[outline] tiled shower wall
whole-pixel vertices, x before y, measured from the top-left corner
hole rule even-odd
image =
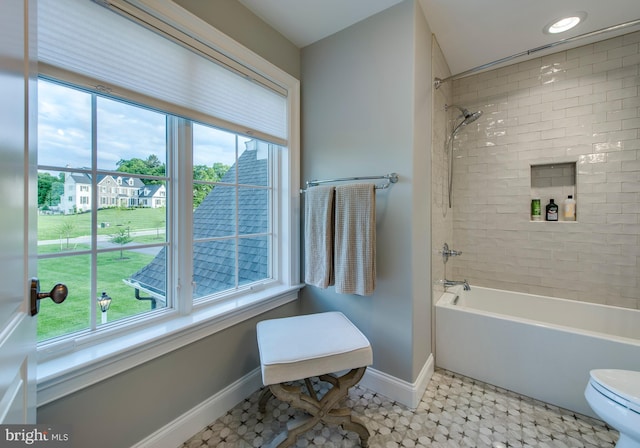
[[[452,88],[453,102],[474,111],[480,109],[484,115],[457,135],[454,144],[453,211],[453,236],[449,244],[464,253],[447,264],[448,277],[469,280],[471,284],[640,309],[640,31],[589,45],[482,73],[455,81]],[[575,166],[575,183],[549,195],[561,195],[574,191],[577,202],[577,222],[530,222],[530,202],[539,184],[532,172],[544,172],[540,165],[556,165]],[[438,234],[446,236],[446,225],[434,227],[434,248],[439,248]],[[438,171],[445,169],[436,158],[434,165],[434,195],[438,190]],[[555,198],[560,204],[567,196]],[[542,198],[543,211],[548,198]],[[439,213],[434,203],[433,216]]]

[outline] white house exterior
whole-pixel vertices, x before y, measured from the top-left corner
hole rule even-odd
[[[85,174],[69,173],[65,173],[64,191],[60,198],[59,208],[62,210],[64,214],[68,214],[90,210],[92,208],[91,193],[91,177]]]
[[[165,186],[160,184],[161,185],[151,185],[145,186],[139,190],[139,206],[152,208],[165,207],[166,205],[166,190]]]

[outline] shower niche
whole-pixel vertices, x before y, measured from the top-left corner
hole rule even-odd
[[[578,201],[576,187],[576,162],[565,162],[558,163],[531,165],[531,171],[530,175],[531,183],[531,198],[540,198],[543,220],[544,223],[545,206],[553,199],[559,208],[559,221],[565,221],[564,217],[563,208],[564,202],[570,194],[577,203]],[[578,219],[578,206],[576,206],[576,222]]]

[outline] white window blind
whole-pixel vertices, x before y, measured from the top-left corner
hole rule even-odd
[[[137,93],[159,101],[160,107],[168,112],[272,141],[280,145],[287,145],[287,98],[280,93],[250,79],[137,23],[88,0],[39,0],[38,5],[38,60],[48,66],[97,81],[92,87],[126,97],[120,90]]]

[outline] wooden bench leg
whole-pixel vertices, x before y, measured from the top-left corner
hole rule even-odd
[[[280,400],[289,404],[294,408],[305,411],[308,415],[288,423],[287,428],[271,442],[270,447],[286,448],[294,444],[298,436],[312,428],[319,422],[329,424],[340,425],[344,430],[353,431],[359,435],[362,447],[368,447],[369,431],[360,419],[351,414],[351,409],[345,407],[339,408],[337,407],[341,400],[347,397],[349,388],[358,383],[364,374],[366,367],[361,367],[352,370],[340,377],[336,377],[328,375],[321,375],[320,380],[330,382],[333,386],[319,401],[309,381],[305,381],[307,389],[310,389],[309,395],[304,394],[301,387],[278,384],[271,385],[262,393],[259,403],[260,412],[264,412],[264,407],[271,394]]]
[[[265,414],[266,410],[266,404],[267,402],[273,395],[270,388],[268,387],[267,387],[263,389],[259,398],[258,407],[260,413]]]

